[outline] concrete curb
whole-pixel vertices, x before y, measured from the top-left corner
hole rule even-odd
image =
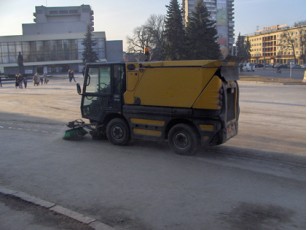
[[[249,82],[254,82],[271,83],[287,85],[306,85],[306,83],[299,79],[295,79],[283,78],[273,77],[257,76],[259,75],[249,76],[243,75],[238,79],[241,81]]]
[[[7,196],[14,197],[40,207],[44,208],[48,211],[51,211],[75,220],[83,224],[87,225],[95,230],[114,230],[114,228],[95,219],[91,217],[82,214],[71,210],[64,207],[48,201],[43,200],[37,197],[29,195],[29,194],[23,192],[12,190],[0,185],[0,194]]]

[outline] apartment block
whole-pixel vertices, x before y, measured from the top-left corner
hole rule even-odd
[[[248,35],[245,39],[249,41],[251,47],[250,51],[251,57],[250,61],[253,63],[278,64],[288,64],[291,62],[298,64],[304,64],[303,56],[306,56],[306,26],[304,25],[290,27],[286,25],[274,25],[276,26],[265,27],[261,30],[259,30],[252,35]]]

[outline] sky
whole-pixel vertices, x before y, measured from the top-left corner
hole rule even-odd
[[[78,6],[84,4],[89,4],[94,12],[94,27],[95,31],[105,31],[107,40],[123,40],[125,50],[126,37],[132,35],[135,28],[144,24],[151,14],[166,15],[167,10],[166,6],[171,0],[0,0],[0,36],[13,35],[22,35],[22,23],[33,23],[35,7],[42,5],[50,7],[57,6]],[[280,25],[285,24],[292,25],[296,22],[306,20],[306,4],[305,0],[234,0],[235,36],[241,35],[250,34],[261,28],[278,24]],[[179,4],[183,1],[178,0]]]

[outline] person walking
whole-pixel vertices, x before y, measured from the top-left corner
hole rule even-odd
[[[26,75],[23,79],[24,87],[26,90],[27,86],[27,79]]]
[[[68,74],[69,82],[73,81],[72,80],[71,73],[71,69],[68,70]]]
[[[33,82],[34,86],[38,86],[40,82],[40,79],[38,73],[36,72],[33,77]]]
[[[74,75],[74,71],[72,69],[71,72],[71,76],[72,80],[74,80],[75,83],[76,81]]]
[[[23,87],[23,75],[19,73],[18,80],[18,84],[20,89],[24,88]]]
[[[18,81],[19,75],[19,73],[15,75],[15,88],[17,89],[19,85]]]
[[[21,74],[19,73],[15,75],[15,85],[16,89],[19,88],[23,88],[22,83],[23,85],[23,78]]]
[[[69,69],[68,72],[69,82],[72,82],[73,79],[75,83],[76,81],[74,75],[74,71],[71,69]]]

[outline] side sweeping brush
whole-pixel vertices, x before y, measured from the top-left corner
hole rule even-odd
[[[63,137],[64,140],[79,140],[83,138],[88,132],[84,129],[85,123],[84,121],[80,120],[76,120],[68,123],[67,126],[71,129],[66,130]]]

